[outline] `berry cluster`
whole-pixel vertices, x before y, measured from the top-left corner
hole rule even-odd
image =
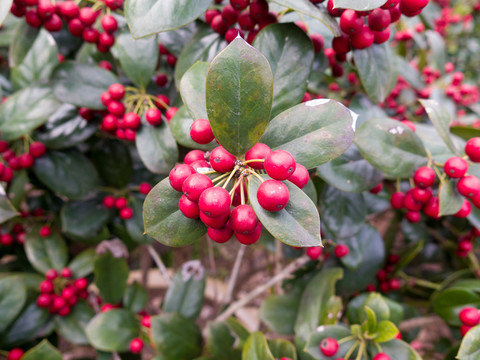
[[[319,260],[322,255],[324,255],[322,259],[326,260],[329,258],[330,254],[329,252],[324,253],[322,247],[318,246],[312,246],[314,247],[309,247],[305,249],[305,253],[310,259],[314,261]],[[344,244],[337,244],[334,248],[333,254],[338,258],[342,258],[348,255],[350,251],[348,246]],[[332,242],[328,240],[327,240],[327,244]]]
[[[26,233],[22,225],[18,223],[14,225],[13,226],[10,231],[7,231],[3,233],[0,233],[0,244],[3,246],[8,246],[8,247],[13,245],[15,241],[15,239],[18,244],[24,244],[26,239]],[[23,213],[22,216],[24,215]],[[0,230],[1,232],[1,227]]]
[[[46,272],[45,277],[46,279],[40,283],[39,289],[41,294],[38,297],[36,302],[38,307],[43,308],[48,308],[51,314],[56,314],[63,317],[70,314],[72,307],[76,305],[79,298],[84,299],[88,299],[88,291],[87,293],[88,282],[86,278],[73,279],[73,271],[69,268],[64,268],[59,274],[56,269],[51,269]]]
[[[129,219],[133,217],[133,209],[129,207],[128,206],[128,202],[126,198],[124,197],[120,197],[116,198],[112,195],[108,195],[103,198],[102,202],[105,207],[109,209],[115,208],[119,210],[119,217],[125,220]]]
[[[176,65],[177,59],[163,44],[159,43],[159,59],[161,62],[162,56],[166,56],[166,62],[170,67],[174,67]],[[165,80],[165,84],[161,85],[157,83],[158,86],[163,86],[167,85],[165,79],[161,80],[162,79],[159,79],[161,83]]]
[[[463,336],[465,336],[468,331],[472,328],[476,326],[480,323],[480,314],[479,310],[473,307],[464,307],[459,313],[458,317],[462,324],[460,329],[462,337]]]
[[[33,167],[36,158],[43,156],[47,150],[44,144],[39,142],[33,142],[31,143],[27,152],[18,155],[10,146],[8,142],[0,140],[0,182],[3,181],[9,183],[13,179],[14,171],[18,171],[22,169],[27,169]],[[1,162],[2,158],[5,163]]]
[[[387,258],[387,262],[384,267],[377,272],[376,277],[378,281],[378,287],[381,292],[386,293],[390,291],[395,291],[399,289],[401,284],[399,279],[393,276],[395,266],[400,260],[399,256],[395,254],[390,254]],[[369,284],[366,289],[368,291],[375,291],[376,287],[372,284]]]

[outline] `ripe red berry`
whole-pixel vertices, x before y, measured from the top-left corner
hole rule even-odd
[[[233,170],[235,165],[236,157],[230,153],[224,148],[221,145],[213,149],[210,155],[210,165],[215,171],[223,173],[229,171]]]
[[[243,38],[244,35],[242,31],[238,29],[234,28],[231,28],[227,30],[225,34],[225,39],[227,43],[230,43],[238,37],[236,36],[239,36]]]
[[[321,255],[323,252],[323,248],[319,246],[313,246],[315,247],[310,247],[306,249],[306,255],[312,260],[318,260]]]
[[[88,27],[93,25],[96,19],[97,15],[98,14],[89,7],[84,7],[80,9],[78,17],[83,24]]]
[[[224,227],[228,221],[229,217],[228,213],[227,215],[215,218],[209,217],[205,214],[202,212],[200,212],[200,220],[207,226],[216,229],[220,229]]]
[[[286,151],[282,150],[275,150],[268,154],[266,158],[264,163],[265,169],[268,175],[272,178],[278,180],[286,180],[295,172],[296,168],[296,164],[295,160],[291,154]]]
[[[457,246],[457,250],[463,253],[467,253],[473,250],[473,244],[471,240],[469,239],[464,239],[460,240]]]
[[[220,11],[215,9],[210,9],[205,12],[205,21],[206,23],[211,25],[212,21],[215,16],[220,15]]]
[[[366,25],[364,25],[361,31],[353,36],[351,38],[351,44],[354,49],[365,49],[369,47],[374,43],[374,39],[375,37],[373,31]]]
[[[259,239],[261,235],[262,229],[263,227],[261,222],[258,222],[256,227],[254,231],[253,232],[249,234],[237,233],[234,232],[235,238],[242,244],[246,245],[250,245],[257,242]]]
[[[196,161],[203,160],[205,160],[205,154],[203,151],[199,150],[191,150],[185,155],[184,162],[189,165]]]
[[[411,194],[414,200],[419,202],[421,203],[425,203],[430,199],[432,195],[432,191],[429,189],[414,188],[411,190]]]
[[[451,157],[445,162],[444,166],[444,170],[447,176],[451,178],[462,178],[466,173],[468,169],[468,162],[463,159],[464,158],[458,157]]]
[[[425,205],[423,209],[424,214],[430,217],[435,219],[439,218],[439,201],[438,197],[436,197],[432,196],[428,202]]]
[[[168,83],[168,79],[167,74],[163,73],[159,73],[155,78],[155,83],[160,87],[164,87]]]
[[[214,140],[214,135],[209,122],[207,119],[198,119],[193,122],[190,131],[190,136],[196,143],[201,144],[207,144]]]
[[[461,310],[459,314],[459,318],[462,323],[467,326],[475,326],[479,324],[480,322],[480,313],[478,309],[471,307],[466,307]]]
[[[467,175],[460,179],[458,183],[457,184],[457,189],[461,195],[462,195],[466,197],[471,198],[475,197],[480,191],[480,180],[476,177],[472,175]]]
[[[465,151],[466,155],[470,158],[471,161],[476,162],[480,162],[480,137],[476,137],[469,140],[468,140],[465,147]]]
[[[51,299],[50,295],[46,294],[40,294],[37,299],[36,302],[37,306],[41,308],[46,308],[50,307],[51,303]]]
[[[262,183],[258,189],[257,194],[257,199],[259,203],[265,210],[270,211],[279,211],[285,208],[289,200],[289,192],[287,186],[281,182],[276,180],[267,180]]]
[[[56,14],[52,14],[50,18],[44,21],[44,25],[45,29],[51,32],[57,32],[61,30],[63,25],[61,18]],[[61,55],[60,53],[59,56]]]
[[[400,0],[400,4],[399,8],[402,14],[406,15],[404,16],[412,17],[417,15],[420,14],[424,7],[428,4],[429,0]]]
[[[178,108],[172,106],[168,108],[165,113],[165,116],[167,120],[167,122],[171,122],[169,121],[175,116],[178,111]]]
[[[102,306],[100,311],[103,312],[107,312],[115,308],[115,306],[111,304],[107,303],[103,305]]]
[[[230,214],[230,210],[231,202],[229,192],[225,189],[218,187],[210,187],[203,191],[200,196],[198,200],[198,205],[201,211],[206,215],[213,218],[222,217],[226,215]]]
[[[150,328],[151,326],[151,316],[147,315],[146,315],[144,316],[143,316],[141,321],[141,325],[147,328]]]
[[[139,192],[145,195],[146,195],[151,191],[152,187],[153,186],[146,182],[144,182],[139,185]]]
[[[271,152],[271,151],[270,147],[262,143],[257,143],[250,149],[245,153],[245,159],[246,161],[253,160],[264,160]],[[247,165],[251,167],[251,168],[259,170],[260,169],[264,169],[264,163],[259,161],[260,162],[251,162]]]
[[[116,18],[110,15],[104,15],[101,20],[101,24],[103,28],[106,32],[111,33],[115,32],[118,28],[118,24]]]
[[[55,269],[49,269],[45,274],[46,279],[51,280],[53,280],[57,278],[58,276],[58,271]]]
[[[198,202],[199,199],[202,192],[209,188],[213,187],[212,180],[207,176],[203,174],[195,173],[186,178],[182,186],[182,191],[189,200],[193,201]]]
[[[71,0],[67,0],[62,3],[61,12],[62,15],[68,18],[75,18],[78,16],[79,12],[79,8],[77,4],[73,1]]]
[[[107,106],[108,112],[118,117],[122,117],[124,115],[125,111],[125,107],[123,103],[118,101],[111,101]]]
[[[27,23],[29,25],[34,28],[40,28],[42,24],[42,19],[40,18],[35,10],[30,10],[26,12],[25,16],[25,20]]]
[[[332,39],[332,47],[336,54],[344,54],[349,52],[350,50],[350,41],[348,36],[344,35],[336,37]]]
[[[52,293],[54,290],[54,285],[52,281],[50,280],[45,280],[41,282],[39,286],[39,289],[41,293]]]
[[[76,292],[72,287],[67,287],[63,289],[61,295],[65,300],[68,300],[74,297]]]
[[[111,195],[107,195],[109,196],[104,197],[102,201],[103,205],[107,208],[113,208],[115,205],[115,197]]]
[[[42,237],[47,237],[51,235],[51,229],[50,227],[45,225],[46,226],[42,226],[39,231],[39,235]]]
[[[144,346],[144,342],[140,339],[138,338],[134,338],[131,342],[129,348],[130,346],[130,352],[137,354],[141,353]]]
[[[233,231],[229,223],[228,221],[223,228],[217,229],[209,227],[207,231],[209,238],[218,243],[224,243],[228,241],[229,241],[233,234]]]
[[[460,328],[460,330],[462,337],[466,335],[469,330],[473,328],[474,327],[463,325]]]
[[[7,360],[19,360],[23,357],[24,353],[25,352],[21,349],[19,348],[15,348],[11,350],[10,350],[7,356]]]
[[[145,118],[148,123],[153,126],[156,126],[161,124],[162,122],[162,115],[159,109],[155,108],[151,108],[145,111]]]
[[[391,15],[389,11],[380,8],[376,8],[378,9],[375,9],[369,14],[368,19],[368,23],[371,30],[375,31],[380,32],[384,30],[390,25],[391,21]]]
[[[126,113],[123,118],[125,126],[128,128],[135,130],[139,128],[141,124],[141,121],[139,115],[135,113],[131,112],[127,113]]]
[[[254,231],[258,223],[258,219],[253,209],[250,205],[240,205],[235,208],[232,212],[230,216],[230,224],[232,228],[235,233],[250,234]]]
[[[383,183],[381,182],[373,188],[368,191],[373,194],[377,194],[381,192],[383,189]]]
[[[210,24],[213,31],[220,34],[225,34],[225,33],[228,29],[228,25],[224,19],[223,18],[221,14],[217,14],[219,15],[214,16]]]
[[[86,107],[80,107],[78,111],[78,114],[83,118],[88,121],[91,121],[93,118],[94,114],[92,110]]]
[[[396,209],[402,209],[404,206],[404,202],[405,194],[402,192],[396,192],[394,193],[393,193],[390,199],[390,202],[393,208]]]
[[[73,272],[70,268],[66,267],[67,268],[62,269],[61,274],[60,272],[61,277],[66,278],[72,278],[73,276]]]
[[[349,253],[349,249],[347,245],[343,244],[339,244],[335,247],[334,252],[335,256],[339,258],[342,258],[348,255]]]
[[[413,177],[414,183],[415,183],[417,187],[424,188],[424,189],[433,185],[435,181],[435,173],[433,169],[424,166],[424,167],[419,168],[415,173]]]
[[[359,33],[362,29],[364,24],[363,17],[357,15],[356,11],[350,9],[346,9],[342,14],[340,18],[340,27],[345,34],[352,35]]]
[[[319,348],[323,355],[327,356],[328,357],[334,356],[337,352],[339,348],[339,345],[337,341],[333,338],[326,338],[321,341]]]
[[[169,176],[170,185],[177,191],[182,192],[182,187],[185,180],[191,175],[196,173],[195,169],[191,166],[186,164],[182,164],[176,166],[170,171]]]
[[[131,219],[133,216],[133,209],[129,208],[130,207],[125,207],[120,210],[119,213],[120,218],[124,219],[125,220]]]
[[[120,197],[115,200],[115,206],[117,209],[121,209],[127,207],[128,203],[127,199],[124,197]]]
[[[412,190],[409,190],[405,196],[403,203],[404,206],[407,210],[416,212],[421,210],[423,206],[423,203],[420,202],[415,200],[413,197]]]
[[[391,360],[390,356],[384,353],[379,353],[375,355],[372,360]]]
[[[245,9],[249,6],[250,2],[250,0],[230,0],[230,3],[233,8],[238,11],[244,10]]]
[[[78,290],[83,290],[87,289],[88,285],[88,280],[85,278],[79,278],[74,281],[74,287]]]
[[[460,209],[454,216],[460,218],[466,218],[471,212],[472,206],[471,208],[471,203],[466,199],[464,199],[462,205],[462,206]]]
[[[377,31],[373,31],[374,35],[374,43],[377,44],[382,44],[389,40],[391,34],[391,30],[388,26],[385,30],[379,32]],[[407,126],[413,131],[415,132],[416,131],[415,126],[413,122],[407,120],[403,120],[402,123]]]
[[[268,14],[269,10],[268,2],[265,0],[252,0],[250,4],[250,15],[254,21],[258,22]]]
[[[401,0],[389,0],[382,6],[381,7],[382,9],[386,9],[388,10],[397,6],[400,1]]]
[[[287,179],[301,189],[308,183],[309,179],[309,173],[305,166],[302,165],[297,163],[294,173]]]
[[[29,150],[29,152],[34,158],[38,158],[43,156],[46,152],[47,151],[46,147],[43,143],[39,142],[34,142],[30,145]]]
[[[108,89],[109,94],[110,94],[112,99],[116,101],[118,101],[122,100],[125,94],[125,89],[123,85],[118,83],[115,83],[111,85],[110,86]]]
[[[241,13],[238,18],[238,23],[241,29],[246,31],[250,31],[254,29],[256,23],[255,22],[251,17],[249,11],[247,10]]]
[[[324,47],[325,43],[325,41],[322,35],[321,34],[313,33],[314,34],[310,34],[310,38],[313,44],[315,53],[319,53]]]

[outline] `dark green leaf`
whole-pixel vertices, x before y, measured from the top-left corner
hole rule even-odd
[[[211,0],[197,0],[193,2],[188,0],[164,0],[160,2],[153,0],[126,0],[125,5],[125,16],[133,37],[138,38],[157,33],[172,30],[183,26],[193,21],[202,15],[211,3]]]
[[[334,7],[338,8],[351,9],[359,11],[366,11],[375,9],[380,7],[385,4],[388,0],[334,0]]]
[[[206,101],[208,118],[217,141],[234,155],[241,156],[259,141],[270,119],[273,91],[273,75],[267,60],[260,52],[252,47],[244,40],[238,37],[212,61],[207,75],[206,86]]]
[[[129,349],[129,345],[132,339],[138,336],[139,328],[139,323],[134,314],[127,310],[123,309],[114,309],[109,311],[97,314],[88,324],[85,331],[90,344],[96,349],[109,352],[116,351],[126,351]]]
[[[172,134],[176,141],[181,145],[188,148],[204,150],[210,150],[214,148],[219,145],[213,140],[210,144],[202,145],[198,144],[191,139],[190,132],[190,128],[193,123],[193,119],[189,115],[185,106],[179,107],[179,109],[171,120],[169,124]]]
[[[357,67],[360,79],[365,90],[368,96],[376,103],[384,101],[391,91],[397,82],[397,69],[393,52],[389,43],[379,45],[373,45],[367,49],[353,51],[355,63]]]
[[[290,152],[299,163],[310,169],[336,158],[345,152],[351,144],[354,136],[353,128],[354,116],[346,107],[337,101],[326,99],[317,99],[296,106],[280,114],[270,122],[260,141],[275,149],[281,149]]]
[[[136,138],[136,146],[140,157],[145,166],[153,173],[162,174],[168,174],[178,160],[178,151],[176,143],[168,125],[164,122],[159,125],[154,127],[146,123],[144,119],[142,119],[143,124],[141,128],[137,133]]]
[[[7,277],[0,280],[0,333],[3,333],[14,320],[21,311],[26,301],[27,293],[26,289],[23,283],[19,283],[15,277]]]
[[[22,357],[22,360],[62,360],[62,356],[59,350],[53,346],[45,339],[40,343],[26,352]]]
[[[16,210],[8,199],[4,191],[3,187],[0,186],[0,224],[1,224],[17,216],[18,214]]]
[[[345,327],[341,326],[333,325],[335,326],[323,326],[319,328],[319,331],[313,332],[306,346],[304,351],[310,355],[316,360],[331,360],[333,357],[328,357],[324,355],[320,350],[319,346],[323,339],[331,337],[338,340],[343,339],[352,335],[351,331]],[[353,345],[355,341],[354,339],[345,341],[340,344],[338,351],[335,355],[337,357],[344,357]]]
[[[271,352],[275,359],[279,358],[278,359],[286,357],[292,360],[297,360],[297,353],[295,348],[292,343],[287,340],[279,339],[268,340],[268,345]]]
[[[207,119],[208,117],[206,107],[206,101],[205,97],[206,89],[206,78],[209,67],[209,63],[206,62],[198,61],[184,74],[180,82],[180,88],[179,88],[185,107],[192,118],[193,119]]]
[[[456,135],[466,140],[468,140],[474,137],[480,137],[480,129],[470,126],[452,126],[450,129],[451,132]]]
[[[51,88],[44,86],[32,86],[23,89],[10,96],[0,107],[0,127],[1,129],[0,138],[6,140],[14,140],[24,135],[29,133],[36,128],[45,123],[52,114],[56,111],[59,106],[58,102],[53,95]]]
[[[157,35],[159,42],[173,54],[178,58],[181,52],[188,42],[198,30],[201,24],[205,25],[202,21],[197,21],[189,24],[180,28],[171,31],[158,33]]]
[[[294,326],[300,304],[300,297],[301,293],[293,291],[284,295],[271,295],[264,300],[261,305],[259,315],[260,319],[268,325],[271,330],[279,334],[286,335],[290,335],[294,334]]]
[[[90,248],[85,250],[72,259],[68,266],[72,271],[76,278],[83,277],[90,275],[93,271],[93,266],[95,255],[95,248]]]
[[[34,172],[41,182],[54,192],[72,199],[77,199],[82,198],[95,191],[98,183],[98,177],[95,168],[89,160],[82,154],[75,150],[70,150],[66,151],[51,151],[35,161]]]
[[[95,283],[99,290],[102,297],[103,301],[115,304],[121,301],[124,295],[126,288],[126,283],[128,278],[129,270],[128,264],[124,258],[116,258],[109,252],[97,256],[94,261],[94,265]]]
[[[320,220],[316,206],[306,194],[295,185],[287,181],[284,182],[289,191],[290,199],[286,207],[282,210],[275,212],[268,211],[262,208],[258,202],[257,197],[257,191],[262,182],[255,176],[250,176],[248,186],[249,199],[254,210],[257,216],[265,228],[277,239],[291,246],[308,247],[321,245],[320,230]],[[270,178],[265,175],[262,177],[266,180]]]
[[[172,246],[177,247],[191,244],[206,234],[206,226],[199,220],[194,220],[186,218],[178,208],[178,202],[182,194],[174,190],[170,185],[168,178],[155,186],[146,197],[144,204],[144,212],[143,210],[145,229],[146,233],[158,241],[168,246]]]
[[[135,40],[129,31],[122,31],[120,34],[116,35],[116,39],[114,49],[116,51],[118,59],[123,70],[127,76],[135,85],[141,89],[145,89],[149,84],[157,66],[159,53],[158,49],[158,45],[155,37],[151,37],[147,39],[141,39]],[[158,22],[149,22],[153,24]]]
[[[97,66],[70,62],[64,62],[57,67],[53,75],[53,85],[55,96],[60,100],[64,102],[93,109],[103,109],[104,107],[100,100],[101,94],[106,91],[111,84],[119,82],[114,74]]]
[[[233,317],[229,317],[225,322],[229,327],[234,334],[238,337],[238,344],[237,344],[239,348],[243,348],[243,346],[246,341],[250,335],[250,333],[240,321]]]
[[[44,273],[50,269],[62,270],[66,266],[68,259],[67,247],[64,240],[58,232],[52,231],[51,235],[47,237],[40,237],[39,232],[40,226],[36,226],[27,234],[27,238],[25,244],[25,252],[32,266],[39,272]]]
[[[1,26],[8,15],[10,11],[11,6],[13,2],[13,0],[5,0],[7,1],[3,1],[0,5],[0,24]]]
[[[441,292],[432,299],[433,309],[434,312],[452,326],[460,326],[461,324],[458,315],[461,310],[465,307],[470,306],[476,307],[480,306],[480,296],[473,290],[466,288],[462,288],[452,287]]]
[[[463,196],[459,194],[456,188],[456,184],[449,179],[445,179],[440,185],[438,194],[439,198],[440,210],[439,215],[443,216],[456,214],[461,208],[463,204],[464,198]]]
[[[269,62],[274,76],[273,105],[271,117],[274,117],[293,106],[301,102],[306,90],[308,80],[313,62],[314,55],[312,42],[305,32],[295,25],[284,23],[278,23],[267,27],[260,32],[255,38],[253,46],[263,53]]]
[[[137,313],[144,309],[146,305],[148,300],[148,296],[147,291],[143,286],[136,282],[128,286],[125,292],[122,303],[125,308],[128,309],[134,313]]]
[[[208,324],[207,343],[206,347],[214,360],[240,360],[241,356],[241,351],[233,348],[236,341],[236,339],[232,334],[228,326],[223,322],[212,322]]]
[[[363,157],[370,163],[378,169],[382,170],[387,175],[393,177],[407,177],[411,176],[414,170],[427,162],[426,154],[422,142],[418,136],[406,126],[402,124],[398,121],[387,118],[381,119],[372,119],[367,121],[359,127],[355,135],[355,143]]]
[[[388,355],[393,359],[410,360],[422,360],[422,357],[408,344],[403,341],[397,339],[381,344],[382,352]],[[379,352],[377,347],[372,344],[369,346],[369,350],[373,355]]]
[[[375,318],[379,321],[389,320],[390,316],[390,309],[385,298],[381,295],[377,293],[370,293],[365,300],[362,305],[363,308],[368,308],[375,314]],[[368,318],[364,317],[365,313],[360,310],[360,317],[359,322],[363,321]]]
[[[480,341],[479,343],[480,335],[480,326],[476,326],[476,327],[468,331],[462,341],[457,357],[460,360],[476,360],[480,355]]]
[[[202,336],[200,330],[196,324],[190,320],[184,318],[180,315],[176,313],[168,313],[152,317],[152,330],[151,337],[154,348],[167,359],[184,360],[190,360],[200,355],[201,351]]]
[[[5,339],[4,338],[6,344],[16,345],[30,341],[34,338],[37,332],[44,326],[45,326],[49,318],[49,313],[44,309],[40,309],[35,302],[33,302],[27,306],[17,318],[13,324],[9,329]]]
[[[275,360],[269,348],[265,336],[260,332],[255,332],[250,335],[245,344],[242,353],[242,360]]]
[[[81,300],[74,306],[73,306],[70,314],[64,317],[58,316],[55,317],[55,324],[60,335],[70,342],[77,345],[88,345],[88,340],[85,333],[85,329],[88,323],[93,317],[95,315],[93,309],[87,302]]]
[[[133,175],[133,165],[129,149],[124,143],[119,140],[105,138],[95,144],[92,149],[92,159],[101,178],[107,185],[121,189],[125,188],[131,180]]]

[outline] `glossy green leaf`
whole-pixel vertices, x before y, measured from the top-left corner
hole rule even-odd
[[[53,230],[50,236],[46,237],[40,237],[39,232],[40,226],[36,226],[27,234],[27,238],[25,244],[25,251],[31,265],[39,272],[44,273],[50,269],[62,270],[66,266],[68,259],[67,245],[59,233]]]
[[[44,185],[54,192],[71,199],[77,199],[82,198],[95,191],[98,183],[98,177],[94,166],[83,154],[76,150],[70,150],[66,151],[51,151],[35,161],[34,170],[35,174]]]
[[[146,289],[141,285],[137,282],[135,282],[128,286],[125,292],[122,303],[125,308],[128,309],[134,313],[138,313],[146,307],[148,300],[148,294]]]
[[[13,217],[14,215],[11,211],[11,206],[13,206],[14,210],[20,208],[21,205],[25,198],[27,187],[25,186],[29,183],[29,179],[26,168],[25,170],[16,171],[13,179],[8,186],[7,203],[2,203],[2,200],[0,200],[0,223],[2,222],[1,219],[5,216]],[[2,198],[4,193],[3,189],[0,189],[0,199]],[[9,201],[11,205],[7,205]]]
[[[456,184],[448,178],[440,184],[438,196],[439,198],[440,210],[439,215],[443,216],[456,214],[461,208],[464,200],[463,196],[459,194],[456,188]]]
[[[201,61],[198,61],[184,74],[181,80],[179,89],[186,109],[192,118],[193,119],[207,119],[208,117],[206,107],[206,101],[205,97],[206,89],[206,78],[209,67],[209,63]]]
[[[24,25],[20,26],[17,31],[11,44],[10,51],[10,55],[21,55],[17,59],[10,58],[11,74],[11,78],[14,88],[18,89],[26,87],[37,82],[49,80],[55,67],[58,63],[58,51],[56,43],[52,35],[46,29],[34,29],[24,22]]]
[[[181,145],[188,148],[195,149],[206,150],[210,150],[214,148],[219,145],[213,140],[210,144],[202,145],[198,144],[191,139],[190,132],[190,128],[193,123],[193,120],[189,114],[185,106],[179,107],[179,109],[171,120],[169,124],[171,132],[175,140]]]
[[[458,150],[450,135],[450,125],[452,120],[450,117],[448,112],[435,100],[431,100],[421,99],[420,102],[423,106],[430,120],[434,126],[440,136],[448,147],[453,153],[458,154]]]
[[[164,122],[159,125],[154,127],[146,123],[144,119],[142,119],[143,125],[136,135],[136,147],[143,163],[151,172],[159,174],[168,174],[178,160],[178,151],[176,143],[168,125]]]
[[[313,332],[306,346],[304,351],[310,355],[316,360],[331,360],[333,357],[328,357],[323,354],[320,350],[319,346],[323,339],[331,337],[338,340],[346,338],[352,335],[351,330],[342,326],[334,325],[332,326],[321,326],[317,331]],[[351,340],[345,341],[340,344],[338,351],[335,355],[340,358],[345,356],[355,342],[355,338]]]
[[[128,264],[124,258],[116,258],[109,252],[97,256],[94,261],[94,267],[95,283],[99,290],[102,297],[103,301],[114,304],[119,303],[122,299],[126,289],[126,283],[128,278],[129,270]]]
[[[23,283],[19,283],[15,277],[7,277],[0,280],[0,333],[3,333],[10,325],[21,311],[26,301],[27,295],[26,289]]]
[[[143,213],[143,207],[144,199],[137,196],[132,196],[129,200],[129,207],[131,207],[133,211],[133,215],[132,218],[124,221],[127,231],[131,238],[136,242],[142,244],[150,244],[154,241],[150,236],[146,235],[144,230]]]
[[[388,0],[335,0],[333,1],[335,9],[336,8],[351,9],[359,11],[366,11],[375,9],[380,7],[385,4]]]
[[[104,138],[95,144],[92,148],[91,152],[93,162],[101,179],[109,186],[122,189],[126,187],[132,179],[133,175],[133,163],[128,146],[122,141],[115,139]]]
[[[463,339],[460,348],[458,352],[457,359],[462,360],[475,360],[479,358],[480,354],[480,341],[479,343],[480,335],[480,326],[477,326],[470,330],[469,330]]]
[[[343,192],[331,186],[323,186],[319,200],[321,214],[323,223],[335,239],[347,239],[359,232],[363,227],[367,214],[365,201],[363,195],[359,194]]]
[[[88,345],[88,340],[85,333],[85,329],[88,323],[93,317],[95,314],[91,306],[86,301],[81,300],[74,306],[73,306],[70,314],[64,317],[58,316],[55,317],[55,321],[56,327],[61,336],[70,342],[77,345]]]
[[[296,336],[295,341],[298,349],[303,349],[307,343],[310,337],[316,330],[318,326],[323,324],[323,320],[329,317],[327,304],[335,295],[335,283],[343,277],[343,270],[340,268],[332,268],[326,269],[314,276],[308,283],[302,295],[298,314],[294,327]]]
[[[293,344],[287,340],[279,339],[268,340],[268,346],[271,352],[275,359],[278,359],[286,357],[292,360],[297,360],[297,353],[295,348]]]
[[[111,84],[119,82],[116,76],[111,72],[94,65],[76,63],[72,62],[64,62],[57,67],[53,75],[53,87],[55,95],[61,101],[81,107],[86,107],[92,109],[103,109],[104,107],[100,100],[101,94],[106,91]]]
[[[180,314],[184,317],[191,320],[195,320],[200,313],[203,304],[206,278],[205,280],[205,270],[199,261],[194,260],[184,263],[180,269],[175,275],[172,282],[169,287],[164,299],[163,308],[164,312],[176,312]]]
[[[22,360],[62,360],[62,356],[59,350],[52,346],[46,339],[34,347],[30,349],[22,356]]]
[[[260,141],[275,149],[280,149],[290,152],[299,163],[310,169],[325,163],[336,158],[345,152],[352,143],[354,135],[352,126],[355,120],[355,114],[351,113],[348,108],[336,101],[327,99],[316,99],[296,106],[279,114],[269,124]]]
[[[269,348],[265,336],[260,332],[255,332],[250,335],[245,344],[242,353],[242,360],[275,360]]]
[[[385,320],[378,323],[377,332],[377,336],[374,340],[378,343],[384,343],[392,340],[398,335],[399,331],[398,329],[393,322],[386,320]]]
[[[57,109],[60,105],[53,95],[51,88],[44,86],[27,87],[11,95],[0,107],[0,129],[1,127],[0,139],[7,140],[14,140],[30,132],[45,123],[48,119]]]
[[[207,233],[207,229],[201,221],[196,219],[194,220],[186,218],[178,208],[178,202],[182,194],[174,190],[170,185],[168,178],[155,186],[146,197],[143,210],[145,229],[146,233],[164,245],[177,247],[191,244]]]
[[[273,91],[273,75],[267,59],[257,50],[252,47],[244,40],[238,37],[212,61],[207,75],[206,86],[206,101],[208,118],[217,141],[234,155],[241,156],[249,149],[259,141],[270,119]]]
[[[337,23],[328,13],[325,7],[317,7],[308,0],[271,0],[273,2],[286,7],[294,10],[301,14],[317,19],[321,22],[332,32],[334,36],[338,36],[342,34]]]
[[[435,161],[440,162],[444,162],[451,157],[455,156],[445,144],[441,137],[438,134],[434,127],[430,125],[418,123],[415,123],[416,130],[415,134],[422,140],[424,146],[431,154]],[[452,136],[454,141],[459,148],[464,148],[465,142],[461,139],[455,136]]]
[[[4,344],[9,344],[13,346],[21,344],[30,341],[35,338],[40,329],[46,325],[49,320],[49,313],[44,309],[40,309],[34,301],[27,305],[10,327],[6,336],[4,339]]]
[[[259,315],[260,319],[267,324],[271,330],[279,334],[286,335],[290,335],[294,334],[294,326],[297,316],[300,304],[301,296],[301,291],[292,291],[284,295],[271,295],[264,300],[261,305]]]
[[[13,2],[13,0],[5,0],[7,1],[3,1],[0,5],[0,25],[2,25],[10,11],[11,6]]]
[[[371,310],[375,315],[376,320],[380,321],[389,320],[390,316],[390,309],[387,303],[385,298],[379,293],[370,293],[364,301],[362,305],[363,308],[367,308]],[[360,311],[360,321],[367,319],[364,312]]]
[[[190,360],[200,355],[201,351],[202,338],[200,330],[196,324],[190,320],[186,319],[179,314],[175,313],[167,313],[152,317],[151,337],[154,348],[167,359],[184,360]]]
[[[374,334],[377,328],[377,321],[375,313],[368,306],[364,306],[363,310],[366,315],[366,320],[362,325],[362,330],[366,331],[369,335]]]
[[[312,42],[305,32],[295,25],[287,23],[278,23],[267,27],[260,32],[255,38],[253,45],[256,48],[266,57],[271,67],[274,77],[273,102],[271,117],[274,117],[293,106],[301,102],[306,91],[307,83],[313,63],[314,55]]]
[[[174,55],[178,58],[178,57],[183,49],[193,36],[198,30],[202,24],[204,25],[206,24],[200,21],[196,21],[179,28],[172,31],[158,33],[157,37],[160,43]]]
[[[160,2],[153,0],[126,0],[124,7],[127,22],[133,37],[138,38],[153,34],[160,32],[172,30],[183,26],[193,21],[202,15],[211,3],[211,0],[197,0],[193,1],[185,0],[164,0]]]
[[[93,272],[93,266],[95,255],[95,248],[89,248],[76,255],[71,261],[68,266],[72,271],[76,278],[85,277]]]
[[[241,350],[234,348],[236,340],[226,323],[222,322],[212,322],[208,324],[207,341],[206,347],[214,360],[241,360]]]
[[[389,43],[378,45],[373,45],[367,49],[357,50],[353,52],[355,62],[361,82],[368,96],[376,103],[384,101],[391,91],[397,82],[397,69],[394,55]]]
[[[87,338],[92,346],[96,349],[109,352],[118,351],[126,351],[129,349],[129,345],[132,339],[138,336],[139,328],[139,323],[134,314],[128,310],[122,309],[115,309],[97,314],[88,324],[85,330]]]
[[[422,360],[422,358],[410,345],[405,342],[401,340],[394,339],[388,342],[381,344],[382,352],[390,356],[394,360],[398,359],[405,360]],[[377,347],[372,344],[369,346],[369,350],[373,356],[379,352]]]
[[[139,39],[135,40],[132,36],[129,31],[123,31],[116,36],[114,48],[121,66],[127,76],[135,85],[141,89],[145,89],[149,84],[157,66],[159,53],[158,48],[158,44],[155,37],[151,37],[144,39]]]
[[[1,224],[17,216],[19,214],[18,213],[11,203],[7,197],[5,193],[5,190],[0,185],[0,224]]]
[[[317,174],[326,182],[331,186],[345,192],[353,192],[358,193],[372,189],[382,181],[383,177],[382,172],[376,169],[362,157],[355,144],[352,144],[341,156],[327,163],[317,167]]]
[[[248,186],[248,193],[251,204],[257,216],[265,228],[277,239],[291,246],[308,247],[321,245],[320,230],[320,220],[316,206],[306,194],[294,184],[287,181],[284,182],[289,191],[290,199],[286,207],[282,210],[275,212],[271,212],[262,208],[258,202],[256,194],[261,183],[259,179],[255,176],[250,176]],[[270,179],[267,175],[262,176],[265,180]]]
[[[470,306],[476,307],[480,306],[480,296],[473,289],[452,287],[441,292],[432,299],[433,311],[448,323],[454,326],[460,326],[461,323],[458,317],[459,312],[465,307]]]
[[[371,164],[378,169],[382,171],[387,175],[393,177],[407,177],[411,176],[414,170],[427,163],[426,153],[422,142],[418,136],[406,126],[402,124],[398,121],[387,118],[381,119],[372,119],[367,121],[359,127],[355,135],[354,141],[363,157]]]
[[[470,126],[452,126],[450,129],[451,132],[456,135],[466,140],[468,140],[474,137],[480,137],[480,129]]]

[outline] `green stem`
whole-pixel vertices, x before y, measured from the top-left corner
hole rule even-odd
[[[230,174],[227,180],[223,186],[224,190],[227,187],[231,179],[234,175],[238,169],[240,167],[237,165]]]
[[[403,272],[398,272],[399,276],[403,278],[404,280],[408,282],[412,282],[416,285],[432,289],[437,290],[441,288],[441,285],[439,284],[434,283],[427,280],[420,279],[413,277],[409,276]]]
[[[345,359],[349,359],[350,357],[354,352],[359,345],[361,343],[357,340],[351,348],[350,348],[345,357]]]

